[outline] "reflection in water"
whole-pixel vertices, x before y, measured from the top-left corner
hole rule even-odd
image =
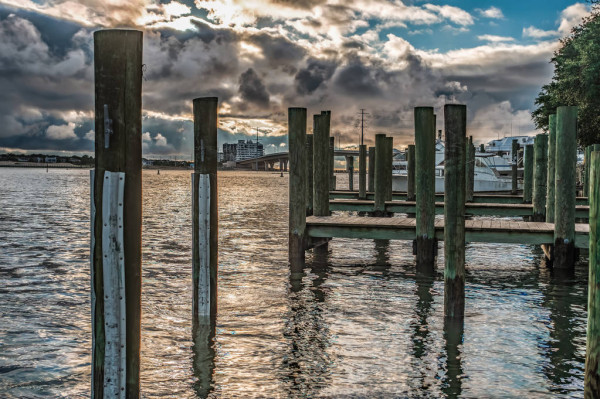
[[[390,266],[389,247],[389,240],[375,239],[374,241],[375,245],[376,257],[376,264],[379,266]]]
[[[192,330],[193,338],[193,345],[192,349],[193,353],[192,359],[193,365],[193,372],[197,380],[194,385],[194,390],[199,398],[207,398],[214,390],[215,351],[214,345],[214,341],[216,330],[216,325],[215,321],[208,317],[204,318],[206,319],[195,322]]]
[[[445,367],[446,371],[445,377],[443,380],[442,391],[450,398],[454,398],[459,397],[462,391],[462,380],[463,374],[461,358],[461,353],[463,340],[464,326],[464,320],[461,318],[452,318],[446,317],[444,321],[445,355],[446,363]]]
[[[320,390],[327,385],[330,361],[327,351],[329,344],[329,332],[327,324],[323,320],[322,312],[327,298],[326,291],[321,288],[327,278],[329,270],[328,261],[328,249],[327,244],[313,249],[313,263],[307,264],[312,267],[309,275],[308,269],[303,273],[290,273],[290,311],[284,335],[291,345],[291,351],[283,360],[283,367],[287,370],[286,381],[288,385],[288,396],[293,397],[313,397],[318,396]]]
[[[430,315],[433,301],[433,296],[432,292],[434,280],[433,276],[421,275],[416,275],[416,290],[417,300],[415,310],[415,317],[411,325],[412,332],[411,337],[413,345],[412,352],[414,367],[418,372],[418,384],[414,384],[415,388],[422,390],[426,390],[432,383],[427,377],[432,374],[428,371],[432,368],[427,362],[422,360],[427,357],[427,353],[430,330],[428,319]]]

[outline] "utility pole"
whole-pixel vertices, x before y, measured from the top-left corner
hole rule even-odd
[[[360,145],[364,145],[364,116],[370,114],[363,112],[366,110],[364,109],[360,109],[361,113],[360,112],[361,118],[361,132]]]

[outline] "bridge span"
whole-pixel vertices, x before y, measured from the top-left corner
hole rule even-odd
[[[275,170],[275,163],[280,167],[276,170],[287,171],[288,169],[289,156],[288,152],[279,152],[277,153],[267,154],[263,156],[236,162],[236,168],[240,169],[263,170]],[[338,157],[342,156],[346,158],[346,164],[349,157],[358,157],[360,151],[356,150],[348,150],[334,149],[334,156]]]

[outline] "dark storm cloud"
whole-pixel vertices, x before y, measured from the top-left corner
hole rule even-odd
[[[385,74],[385,72],[378,68],[370,68],[359,62],[344,66],[339,72],[334,82],[337,87],[344,93],[358,97],[363,96],[376,96],[381,95],[382,91],[380,85]]]
[[[259,47],[267,60],[270,67],[275,68],[283,67],[287,65],[292,65],[303,59],[306,53],[305,49],[289,40],[281,36],[275,36],[265,33],[260,33],[258,34],[250,35],[245,39]]]
[[[307,61],[307,66],[298,72],[295,77],[295,84],[297,93],[304,95],[311,94],[325,82],[331,78],[337,67],[336,63],[334,61],[322,60],[312,58]]]
[[[270,97],[262,80],[252,68],[250,68],[240,75],[239,82],[239,92],[243,100],[244,100],[250,103],[256,104],[262,107],[267,107],[269,104]]]

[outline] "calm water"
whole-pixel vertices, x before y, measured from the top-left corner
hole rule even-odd
[[[436,278],[416,278],[411,242],[334,239],[327,254],[308,254],[305,274],[290,277],[287,265],[287,180],[275,173],[219,172],[220,249],[219,310],[215,336],[209,348],[202,344],[203,331],[193,341],[191,323],[191,277],[190,172],[146,171],[144,175],[142,370],[141,386],[144,397],[198,398],[210,391],[214,397],[230,398],[395,397],[581,397],[585,351],[586,298],[586,258],[577,268],[574,281],[558,282],[543,264],[541,251],[534,246],[471,244],[467,249],[466,317],[463,327],[443,324],[443,255],[439,258]],[[0,398],[88,397],[90,388],[89,171],[78,170],[0,169]]]

